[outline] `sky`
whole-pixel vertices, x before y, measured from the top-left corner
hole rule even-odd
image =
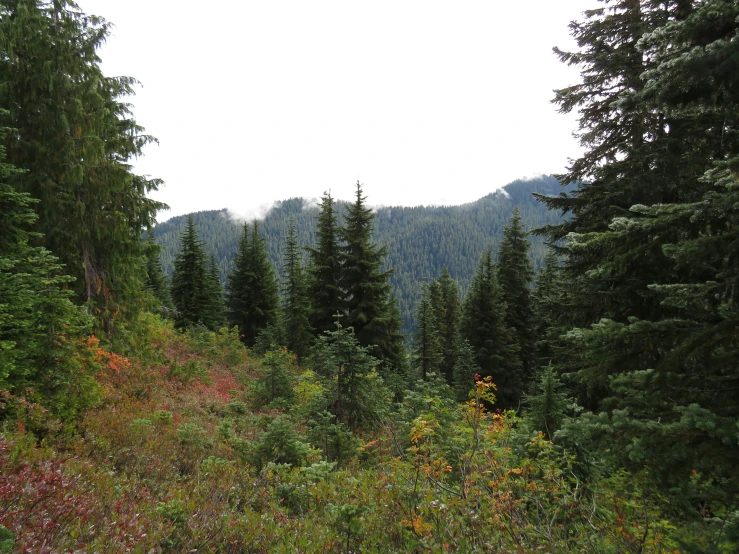
[[[582,151],[574,137],[576,114],[558,114],[551,91],[578,82],[578,71],[559,62],[551,47],[575,48],[566,25],[597,4],[594,0],[533,0],[514,2],[463,0],[371,0],[223,0],[207,4],[190,0],[77,0],[84,12],[101,16],[115,25],[100,53],[105,74],[134,76],[142,85],[130,99],[136,121],[160,141],[132,163],[136,172],[164,179],[165,185],[150,196],[171,206],[158,220],[197,211],[226,208],[243,217],[259,216],[276,201],[298,196],[316,199],[329,189],[335,198],[352,199],[356,180],[360,181],[371,205],[456,204],[473,201],[518,178],[560,172]]]

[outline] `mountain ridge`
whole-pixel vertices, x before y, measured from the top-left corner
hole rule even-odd
[[[392,282],[399,304],[405,333],[412,331],[413,313],[421,283],[436,277],[444,265],[462,289],[466,289],[482,252],[488,245],[496,249],[515,206],[519,206],[526,230],[560,221],[561,216],[533,198],[532,193],[554,196],[573,187],[563,188],[554,176],[544,175],[540,177],[516,180],[472,202],[446,206],[381,206],[375,208],[375,242],[388,247],[387,266],[395,269]],[[243,222],[235,220],[226,208],[176,216],[158,224],[154,230],[156,240],[162,247],[162,265],[166,274],[171,275],[182,226],[192,217],[206,249],[215,255],[221,278],[225,282],[235,253]],[[276,202],[259,224],[260,231],[267,241],[268,252],[276,270],[280,273],[282,251],[289,216],[294,218],[300,245],[312,246],[317,207],[311,199],[294,197]],[[531,246],[530,257],[535,268],[540,267],[544,256],[544,240],[539,237],[530,237]],[[341,221],[346,201],[338,201],[338,209]],[[371,191],[365,191],[370,199]]]

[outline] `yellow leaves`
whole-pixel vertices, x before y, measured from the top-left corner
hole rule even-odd
[[[439,427],[438,422],[430,422],[421,418],[417,418],[413,423],[411,430],[410,437],[412,444],[417,445],[424,439],[429,439],[435,435],[435,428]]]
[[[417,534],[424,535],[431,531],[433,527],[429,524],[423,521],[422,517],[419,515],[412,520],[401,520],[401,524],[413,530]]]

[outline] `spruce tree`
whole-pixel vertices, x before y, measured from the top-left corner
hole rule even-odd
[[[554,360],[560,336],[568,330],[566,325],[568,309],[567,302],[569,295],[567,289],[567,282],[561,266],[559,257],[555,249],[550,247],[545,257],[543,265],[536,278],[536,285],[532,295],[532,301],[535,317],[535,330],[537,338],[536,350],[537,354],[537,362],[539,367],[546,367]]]
[[[498,278],[502,292],[502,297],[506,305],[505,324],[512,333],[517,344],[525,383],[529,382],[536,371],[536,346],[535,321],[531,299],[530,288],[533,272],[528,256],[529,244],[522,226],[519,208],[515,207],[509,224],[504,229],[504,236],[498,248]]]
[[[285,335],[287,348],[296,355],[298,363],[302,362],[306,354],[312,338],[310,324],[308,318],[310,306],[307,291],[307,282],[302,263],[300,247],[297,242],[297,236],[294,219],[290,218],[283,262],[284,272],[282,280],[282,293]]]
[[[400,332],[400,322],[397,307],[389,280],[393,270],[382,270],[387,253],[387,249],[374,244],[372,240],[374,215],[371,209],[366,206],[366,199],[362,194],[361,185],[357,182],[356,199],[347,209],[344,224],[340,230],[340,236],[343,243],[340,249],[341,273],[340,285],[345,297],[345,325],[353,329],[360,344],[370,348],[373,355],[392,366],[398,366],[402,339]]]
[[[273,268],[267,254],[265,240],[259,233],[257,221],[253,221],[250,231],[249,225],[245,224],[239,244],[239,251],[234,261],[233,268],[228,278],[227,291],[227,301],[229,324],[238,326],[241,337],[247,346],[254,346],[260,333],[270,325],[277,322],[277,312],[279,308],[278,285]]]
[[[160,254],[161,249],[155,242],[154,234],[151,230],[147,233],[146,246],[146,276],[145,287],[159,303],[164,310],[170,310],[173,308],[169,285],[162,269]]]
[[[420,376],[424,381],[434,372],[439,377],[443,359],[443,354],[439,330],[440,332],[438,313],[433,304],[432,297],[429,285],[424,284],[421,298],[417,306],[416,315],[416,323],[417,329],[414,337],[415,347],[414,353]]]
[[[533,394],[526,396],[526,403],[528,407],[526,413],[526,419],[533,429],[544,433],[547,438],[551,439],[556,431],[560,428],[564,420],[568,402],[566,395],[562,391],[562,385],[553,367],[550,363],[542,372]]]
[[[181,329],[197,325],[203,325],[212,330],[216,328],[217,320],[215,316],[218,308],[214,304],[214,290],[211,275],[208,268],[205,251],[197,233],[192,217],[189,217],[186,229],[181,236],[180,249],[175,260],[172,278],[171,294],[173,303],[177,312],[175,316],[175,327]]]
[[[559,92],[562,109],[580,106],[585,154],[575,162],[565,180],[586,179],[576,196],[547,200],[548,205],[574,214],[565,224],[548,230],[551,239],[567,238],[564,265],[577,305],[572,306],[575,328],[568,335],[573,354],[568,377],[587,388],[593,414],[586,414],[561,432],[596,451],[609,453],[610,462],[638,471],[649,467],[650,481],[697,522],[705,522],[700,506],[711,504],[714,510],[727,510],[739,485],[735,469],[739,446],[730,437],[739,418],[737,355],[737,216],[737,172],[739,168],[739,81],[735,70],[739,28],[739,6],[734,1],[710,0],[703,2],[631,2],[629,9],[638,25],[633,39],[619,49],[631,52],[636,70],[626,73],[624,67],[608,64],[605,29],[614,28],[627,3],[615,3],[616,11],[599,13],[592,21],[572,27],[584,51],[570,60],[582,66],[583,83]],[[611,88],[605,96],[590,93],[595,84]]]
[[[442,354],[442,362],[441,367],[442,373],[451,385],[454,381],[453,374],[458,348],[458,333],[460,314],[459,291],[457,284],[451,277],[445,265],[437,281],[440,287],[442,308],[439,322],[439,332]]]
[[[374,421],[379,413],[386,409],[388,392],[384,388],[382,379],[374,372],[380,362],[370,354],[369,348],[360,345],[352,329],[345,328],[337,321],[336,330],[325,334],[318,338],[314,361],[317,372],[327,380],[326,386],[331,397],[329,409],[338,421],[346,424],[353,429]]]
[[[147,197],[147,193],[158,188],[160,181],[132,173],[130,164],[146,144],[153,141],[135,121],[124,98],[132,93],[136,81],[128,77],[108,77],[103,74],[97,51],[110,33],[110,24],[100,18],[83,14],[74,3],[66,1],[9,0],[0,2],[0,103],[10,111],[3,120],[16,131],[3,140],[10,162],[29,171],[9,177],[9,184],[19,191],[28,193],[40,201],[33,206],[39,217],[36,227],[40,234],[33,241],[55,253],[74,279],[70,284],[78,302],[87,302],[89,311],[106,331],[113,332],[115,319],[135,309],[143,286],[142,274],[145,263],[145,247],[140,238],[143,231],[153,225],[156,212],[165,206]]]
[[[71,303],[68,285],[73,278],[65,275],[59,260],[43,247],[32,246],[31,241],[39,235],[31,230],[38,218],[33,209],[35,202],[27,193],[19,193],[6,183],[9,178],[20,173],[15,167],[4,162],[5,149],[0,145],[0,390],[26,396],[27,400],[40,403],[54,418],[69,421],[94,402],[98,389],[94,375],[89,373],[90,367],[81,363],[83,358],[81,341],[91,329],[92,319]],[[0,421],[7,413],[10,403],[5,403],[0,408]],[[0,139],[4,139],[9,129],[0,128]]]
[[[225,325],[225,308],[223,292],[223,288],[220,281],[220,272],[214,256],[211,252],[208,264],[206,286],[209,300],[207,313],[203,317],[204,325],[210,329],[215,330],[219,329]]]
[[[249,292],[252,272],[249,257],[250,247],[249,243],[250,231],[248,223],[244,223],[241,235],[239,240],[237,253],[232,263],[232,268],[229,273],[225,289],[226,315],[229,325],[238,327],[240,338],[245,341],[246,322],[250,306]]]
[[[497,399],[500,406],[504,408],[517,408],[524,390],[524,378],[522,365],[518,356],[518,346],[511,331],[505,324],[505,315],[506,307],[496,273],[491,251],[489,247],[482,255],[480,262],[462,306],[461,327],[461,338],[469,342],[475,354],[475,362],[479,366],[481,377],[491,376],[498,388]]]
[[[316,248],[309,248],[310,262],[308,270],[309,284],[308,288],[311,305],[309,320],[312,329],[319,335],[335,329],[334,323],[336,314],[344,314],[344,295],[340,287],[341,273],[340,247],[339,243],[337,218],[335,202],[329,193],[325,193],[322,199],[316,226]]]

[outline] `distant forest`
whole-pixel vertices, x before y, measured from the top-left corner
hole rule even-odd
[[[505,226],[510,220],[514,207],[519,206],[524,227],[528,230],[560,222],[561,215],[535,200],[532,192],[551,197],[573,190],[574,186],[561,187],[555,176],[548,175],[524,180],[517,180],[474,202],[455,206],[382,207],[376,210],[374,241],[387,247],[389,252],[387,266],[395,269],[391,280],[400,309],[404,333],[409,333],[414,329],[413,314],[421,295],[421,284],[434,279],[445,265],[464,293],[468,287],[483,251],[490,246],[496,253]],[[282,263],[289,218],[294,217],[299,244],[313,247],[317,209],[305,198],[292,198],[276,204],[258,228],[265,239],[269,256],[278,273],[283,273]],[[241,223],[230,218],[226,210],[197,212],[192,215],[199,236],[208,252],[215,256],[221,279],[224,284],[233,262],[242,228]],[[156,241],[161,247],[162,266],[166,275],[171,276],[181,234],[187,225],[188,214],[158,224],[154,229]],[[536,271],[542,267],[546,249],[543,237],[530,236],[530,259]],[[343,218],[346,202],[338,201],[339,221]],[[371,205],[372,191],[368,186],[365,190]],[[347,182],[346,195],[350,193],[352,184]]]

